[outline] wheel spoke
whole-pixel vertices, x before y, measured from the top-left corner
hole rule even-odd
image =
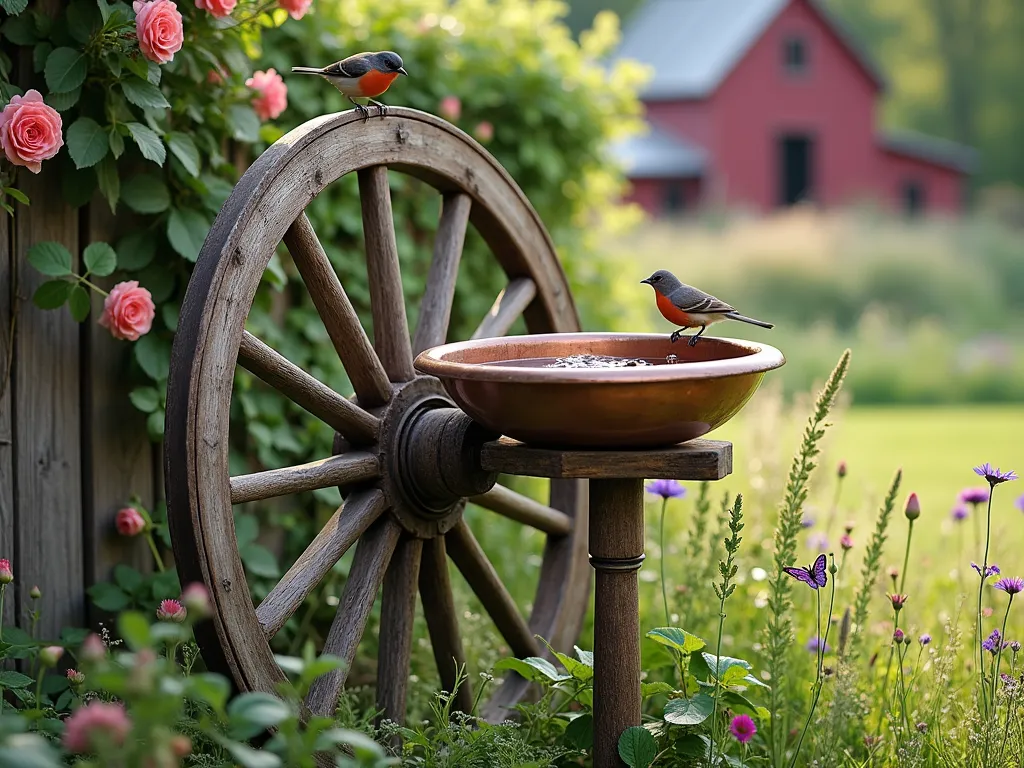
[[[380,420],[326,386],[272,349],[247,331],[244,331],[238,358],[241,365],[266,383],[279,391],[295,403],[323,421],[356,444],[375,442]]]
[[[334,456],[306,464],[232,477],[230,481],[231,503],[236,504],[364,481],[379,477],[379,461],[375,455],[365,452],[355,452],[344,455]]]
[[[531,278],[520,277],[512,280],[496,299],[490,310],[471,337],[473,339],[498,337],[506,334],[513,324],[533,300],[537,293],[536,285]]]
[[[528,497],[496,484],[491,490],[483,494],[468,499],[473,503],[516,521],[533,527],[543,532],[559,536],[568,535],[572,529],[572,519],[564,513],[539,503]]]
[[[431,643],[443,690],[451,692],[455,687],[458,669],[465,665],[465,656],[459,631],[448,567],[444,536],[425,541],[419,576],[419,588]],[[473,701],[472,686],[467,678],[455,694],[454,708],[465,713],[471,712]]]
[[[312,713],[330,717],[336,710],[338,699],[353,661],[368,618],[399,538],[401,527],[389,516],[383,516],[360,539],[336,614],[322,652],[338,657],[344,662],[343,667],[321,676],[314,681],[305,702]]]
[[[469,528],[465,520],[461,520],[446,536],[447,548],[450,556],[485,608],[512,651],[518,658],[540,654],[539,645],[519,611],[515,603]]]
[[[377,693],[377,708],[382,712],[381,717],[400,724],[404,721],[416,598],[416,585],[420,568],[423,540],[405,535],[401,540],[390,563],[384,580],[378,660]]]
[[[425,349],[445,343],[448,329],[460,259],[463,248],[472,200],[465,193],[450,193],[443,197],[440,221],[435,241],[433,258],[428,275],[426,289],[420,308],[419,319],[413,344],[413,354],[417,355]]]
[[[364,233],[367,255],[367,262],[374,335],[374,347],[391,381],[400,382],[412,380],[415,376],[394,226],[391,200],[386,166],[375,166],[358,171]]]
[[[273,637],[296,611],[305,599],[362,534],[378,519],[385,508],[385,498],[380,490],[375,489],[351,494],[280,581],[263,600],[255,612],[267,638]]]
[[[284,242],[296,265],[358,397],[362,404],[369,407],[381,405],[390,399],[391,389],[386,372],[377,356],[359,319],[306,215],[302,213],[285,233]]]

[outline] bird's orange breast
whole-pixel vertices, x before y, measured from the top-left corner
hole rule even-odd
[[[387,90],[392,82],[398,77],[398,73],[386,73],[372,70],[359,78],[359,88],[363,97],[373,98],[382,94]]]
[[[658,308],[662,315],[670,322],[678,326],[685,327],[691,327],[700,324],[694,322],[690,316],[685,312],[676,307],[669,298],[656,291],[656,300]]]

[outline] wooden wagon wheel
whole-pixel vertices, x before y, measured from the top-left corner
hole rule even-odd
[[[277,141],[247,170],[218,215],[191,278],[175,338],[167,393],[166,479],[171,535],[182,582],[203,581],[211,591],[216,615],[196,632],[207,665],[230,675],[240,689],[270,691],[284,678],[268,643],[351,546],[357,549],[324,650],[352,663],[378,590],[383,586],[377,685],[378,705],[391,720],[403,721],[417,583],[442,684],[452,691],[457,665],[464,657],[447,565],[451,556],[516,656],[542,655],[535,633],[564,648],[577,638],[589,596],[586,485],[578,480],[552,481],[549,508],[498,485],[468,457],[457,455],[473,422],[454,407],[435,378],[416,375],[412,362],[419,351],[445,342],[466,226],[472,221],[510,280],[474,337],[503,335],[521,314],[532,333],[578,331],[578,320],[563,271],[540,219],[506,171],[477,142],[444,121],[419,111],[391,108],[388,118],[363,121],[353,111],[312,119]],[[236,363],[336,430],[335,455],[306,465],[230,477],[228,466],[229,411]],[[257,288],[274,250],[284,240],[356,392],[350,399],[311,376],[243,329]],[[232,505],[333,486],[343,487],[345,502],[259,606],[252,605],[236,543]],[[303,210],[329,184],[352,171],[358,174],[373,322],[372,345]],[[388,181],[388,168],[420,178],[442,194],[441,214],[418,327],[409,338]],[[462,516],[465,498],[548,534],[530,620],[523,617]],[[343,669],[318,678],[306,700],[311,713],[332,714],[347,673]],[[484,710],[489,717],[501,717],[527,690],[522,678],[509,676]],[[468,712],[473,698],[468,683],[458,693],[456,706]]]

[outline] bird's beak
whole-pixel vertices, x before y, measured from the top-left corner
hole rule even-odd
[[[406,71],[404,67],[400,67],[397,71],[399,74],[403,75],[408,76],[408,72]]]
[[[642,284],[650,284],[650,278],[646,278],[642,280],[639,282]]]

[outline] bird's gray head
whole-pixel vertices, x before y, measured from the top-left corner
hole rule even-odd
[[[666,270],[659,270],[640,282],[651,285],[656,291],[664,295],[668,295],[681,285],[681,282],[670,272]]]
[[[374,54],[372,58],[371,63],[376,70],[386,73],[395,73],[408,76],[408,74],[404,67],[403,60],[397,53],[389,51],[382,51]]]

